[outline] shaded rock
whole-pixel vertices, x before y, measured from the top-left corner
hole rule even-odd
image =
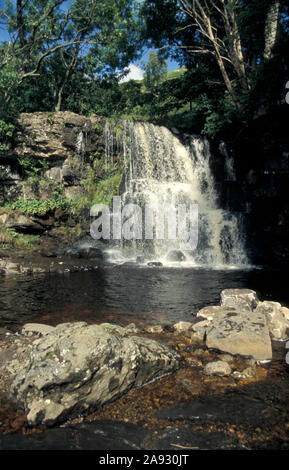
[[[10,335],[11,333],[8,329],[1,327],[0,328],[0,335]]]
[[[234,437],[229,436],[222,432],[210,432],[208,433],[182,427],[173,427],[173,428],[160,430],[157,435],[153,435],[150,442],[151,442],[150,449],[159,450],[168,450],[171,452],[181,452],[178,457],[178,463],[180,468],[184,467],[185,461],[183,454],[188,454],[186,462],[187,464],[193,461],[193,455],[192,450],[226,450],[245,449],[236,443]]]
[[[147,265],[150,266],[162,266],[164,265],[160,262],[152,261],[153,262],[148,262]]]
[[[231,368],[226,361],[214,361],[207,364],[204,369],[205,374],[209,375],[224,376],[229,376],[231,373]]]
[[[151,339],[133,336],[125,337],[127,333],[125,329],[115,325],[88,325],[84,322],[60,324],[41,339],[31,352],[29,365],[16,375],[11,387],[11,398],[25,409],[29,424],[45,424],[50,425],[63,420],[67,417],[98,407],[106,402],[115,398],[133,387],[139,387],[178,368],[180,359],[177,353]]]
[[[45,231],[45,222],[33,216],[29,217],[17,211],[14,211],[10,213],[5,213],[0,216],[0,224],[7,228],[15,230],[19,232],[28,233],[41,233]]]
[[[206,335],[206,332],[210,324],[210,321],[208,320],[204,320],[199,322],[198,322],[192,326],[192,334],[196,336],[197,335],[200,339],[204,340]]]
[[[286,317],[288,308],[282,308],[280,303],[271,301],[265,301],[263,302],[259,302],[255,312],[262,314],[267,318],[267,322],[269,329],[271,335],[274,340],[286,340],[289,336],[289,319]]]
[[[15,434],[11,434],[4,436],[0,436],[0,450],[103,450],[107,449],[112,450],[129,450],[142,449],[142,441],[147,434],[146,430],[140,426],[119,421],[98,421],[94,423],[85,423],[70,425],[63,428],[59,428],[49,429],[41,433],[27,435]]]
[[[281,417],[279,407],[282,401],[282,406],[286,406],[288,402],[288,390],[282,391],[280,388],[280,383],[267,383],[261,382],[246,385],[219,395],[204,397],[185,403],[174,405],[161,410],[157,413],[157,417],[174,421],[178,421],[182,420],[196,423],[200,426],[210,423],[218,422],[229,423],[242,426],[242,428],[252,429],[258,426],[262,428],[267,425],[271,426],[275,424],[280,424],[282,418],[286,423],[286,415]]]
[[[63,179],[62,170],[60,167],[52,167],[50,170],[46,171],[45,176],[50,179],[51,179],[56,183],[62,183]]]
[[[235,311],[219,313],[210,323],[210,327],[206,329],[206,347],[215,349],[235,355],[250,356],[258,360],[267,360],[272,358],[272,349],[269,331],[264,315],[256,312]]]
[[[240,311],[249,311],[254,309],[257,305],[259,301],[258,300],[256,292],[252,290],[248,289],[226,289],[221,292],[221,305],[227,307],[232,307]]]

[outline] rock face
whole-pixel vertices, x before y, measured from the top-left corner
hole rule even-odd
[[[272,339],[279,340],[286,340],[289,336],[289,309],[281,306],[282,305],[278,302],[269,301],[259,302],[259,303],[255,311],[264,315],[267,319],[268,325]]]
[[[226,289],[221,292],[221,306],[228,307],[232,307],[240,311],[250,311],[254,309],[257,305],[259,301],[256,292],[252,290],[248,289]]]
[[[206,343],[207,347],[217,349],[235,355],[237,354],[245,356],[250,356],[258,360],[270,360],[272,357],[272,349],[269,331],[264,315],[256,312],[250,312],[233,310],[220,312],[213,319],[206,331]]]
[[[60,175],[57,169],[58,163],[77,153],[87,152],[92,153],[96,150],[93,130],[98,121],[98,117],[87,118],[71,112],[56,112],[52,113],[46,112],[39,112],[35,113],[21,113],[17,122],[16,144],[14,149],[14,153],[22,157],[29,156],[50,160],[55,163],[54,169],[50,169],[52,178],[59,179]]]
[[[41,423],[50,425],[63,420],[67,415],[71,416],[97,407],[127,391],[133,387],[139,387],[176,369],[179,364],[179,357],[177,353],[153,340],[129,335],[125,329],[115,325],[106,324],[98,325],[88,325],[84,322],[60,324],[38,341],[31,354],[29,365],[16,375],[11,387],[11,398],[24,408],[27,414],[28,423],[35,425]]]

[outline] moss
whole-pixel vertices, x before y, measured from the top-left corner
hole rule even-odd
[[[5,248],[26,249],[33,250],[39,246],[40,236],[38,235],[34,235],[22,234],[7,228],[1,227],[0,230],[0,244],[1,248]]]

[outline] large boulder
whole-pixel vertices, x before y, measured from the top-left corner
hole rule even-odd
[[[221,292],[221,306],[228,307],[232,307],[240,311],[249,311],[254,309],[257,305],[259,301],[256,292],[252,290],[248,289],[226,289]]]
[[[264,302],[259,302],[255,311],[265,316],[266,318],[269,329],[272,339],[284,341],[289,338],[289,311],[286,307],[282,307],[279,302],[269,301],[262,301]]]
[[[250,356],[257,360],[272,360],[272,346],[266,319],[262,313],[258,312],[250,312],[233,310],[220,312],[210,321],[206,329],[206,344],[208,348],[211,348],[235,355]]]
[[[100,406],[134,387],[139,387],[166,374],[170,373],[178,367],[180,358],[176,352],[153,340],[130,335],[125,329],[115,325],[106,324],[98,325],[89,325],[83,322],[60,324],[39,340],[33,349],[28,366],[16,375],[11,386],[11,398],[24,408],[27,414],[28,422],[33,425],[40,424],[50,425],[64,420],[67,415],[72,416]]]

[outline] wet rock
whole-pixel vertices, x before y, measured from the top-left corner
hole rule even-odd
[[[223,361],[214,361],[207,364],[204,369],[205,374],[209,375],[224,376],[229,376],[232,372],[230,367],[227,362]]]
[[[171,250],[166,257],[167,260],[173,262],[177,262],[184,261],[186,258],[183,252],[179,250]]]
[[[192,330],[193,324],[191,322],[181,321],[173,325],[173,329],[177,332],[180,333],[184,332],[188,332],[188,331]]]
[[[179,355],[175,352],[153,340],[134,336],[125,336],[126,330],[116,325],[88,325],[84,322],[60,324],[41,339],[32,350],[30,357],[29,365],[16,375],[11,387],[10,397],[19,405],[24,406],[29,424],[35,425],[40,423],[50,425],[64,420],[68,416],[96,408],[120,395],[133,387],[139,387],[150,381],[167,374],[178,368],[180,359]]]
[[[0,327],[0,328],[0,336],[3,335],[8,335],[12,333],[7,329],[2,327]]]
[[[267,322],[272,339],[277,340],[286,340],[289,336],[289,319],[286,317],[288,309],[282,307],[280,303],[271,301],[266,301],[262,302],[259,302],[255,312],[262,314],[267,318]]]
[[[229,307],[233,307],[239,311],[250,311],[254,309],[257,305],[259,301],[256,292],[252,290],[248,289],[226,289],[221,292],[221,306]]]
[[[150,325],[152,326],[148,326],[145,330],[146,332],[153,333],[161,333],[165,330],[164,329],[161,325]]]
[[[150,266],[162,266],[164,265],[160,262],[152,261],[153,262],[148,262],[147,265]]]
[[[117,421],[100,421],[93,423],[87,423],[75,424],[62,428],[49,429],[41,433],[28,435],[12,434],[4,436],[0,436],[0,450],[101,450],[107,449],[112,450],[131,450],[142,449],[142,441],[146,436],[148,432],[143,428],[134,424]]]
[[[272,349],[269,331],[264,315],[256,312],[236,311],[219,313],[212,321],[206,331],[206,344],[208,348],[216,349],[234,355],[238,354],[244,356],[249,356],[259,360],[268,360],[272,358]]]
[[[275,407],[280,399],[280,385],[265,384],[261,383],[244,385],[231,391],[228,391],[224,394],[200,398],[190,402],[174,405],[160,410],[157,414],[157,418],[168,419],[172,421],[188,421],[196,423],[200,426],[211,423],[219,422],[240,425],[244,428],[252,429],[258,426],[263,428],[266,424],[270,426],[280,423],[280,411]],[[288,399],[288,393],[286,393],[285,400]]]
[[[227,450],[244,449],[244,447],[238,445],[233,437],[229,436],[222,432],[212,432],[208,433],[180,427],[172,427],[174,428],[161,430],[157,435],[153,435],[151,439],[151,444],[150,448],[156,450],[168,450],[171,452],[180,452],[178,462],[181,469],[185,462],[183,455],[189,453],[189,457],[194,454],[191,454],[192,450]]]
[[[133,323],[130,324],[125,327],[125,330],[130,333],[139,333],[140,331],[140,329]]]

